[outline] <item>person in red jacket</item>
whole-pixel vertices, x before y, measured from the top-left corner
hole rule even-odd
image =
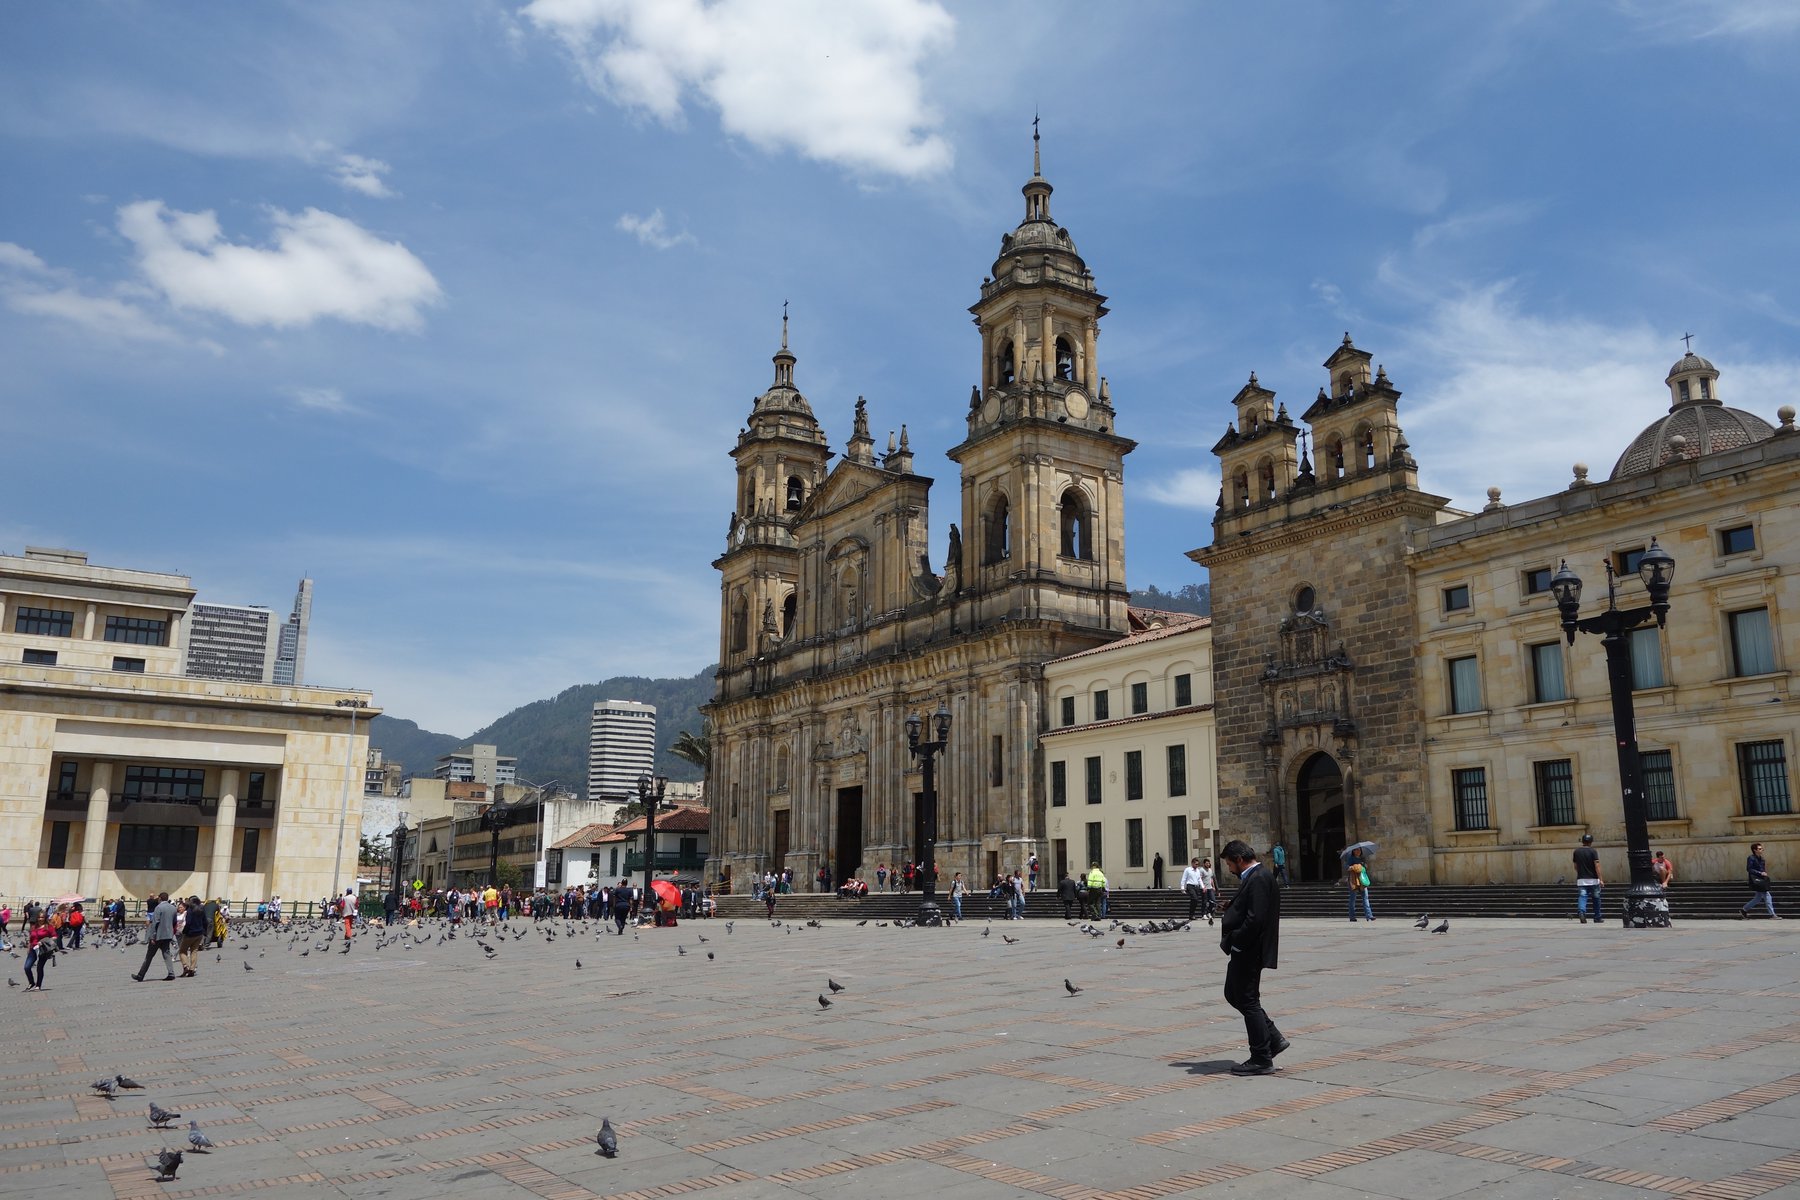
[[[56,934],[47,915],[39,915],[29,934],[29,950],[23,967],[28,984],[27,990],[43,990],[44,970],[56,950]]]

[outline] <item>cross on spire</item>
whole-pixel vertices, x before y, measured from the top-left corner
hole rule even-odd
[[[1034,109],[1033,130],[1034,152],[1034,176],[1041,176],[1041,162],[1039,125],[1040,121],[1038,113]]]
[[[1691,354],[1691,342],[1694,335],[1687,333],[1689,334],[1684,334],[1682,339],[1687,352]]]
[[[781,347],[783,351],[788,350],[788,300],[783,301],[782,334]]]

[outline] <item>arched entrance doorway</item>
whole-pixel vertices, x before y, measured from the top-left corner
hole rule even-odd
[[[1327,753],[1315,753],[1302,765],[1296,783],[1296,803],[1300,844],[1298,850],[1298,879],[1302,881],[1325,881],[1337,879],[1342,874],[1341,851],[1347,846],[1345,798],[1341,768]]]

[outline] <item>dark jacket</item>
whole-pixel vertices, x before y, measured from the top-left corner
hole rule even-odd
[[[1227,951],[1260,958],[1263,968],[1274,969],[1278,964],[1279,916],[1280,894],[1270,866],[1258,865],[1235,891],[1221,921],[1221,947]]]
[[[1059,882],[1057,888],[1059,899],[1066,903],[1074,903],[1078,898],[1078,885],[1074,879],[1065,875]]]

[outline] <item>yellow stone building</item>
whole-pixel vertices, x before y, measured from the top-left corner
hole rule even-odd
[[[1236,397],[1237,419],[1216,447],[1225,479],[1211,545],[1190,555],[1212,573],[1221,801],[1226,826],[1263,844],[1284,839],[1299,879],[1335,878],[1340,848],[1363,838],[1380,842],[1379,872],[1389,880],[1448,883],[1550,882],[1571,872],[1570,856],[1582,833],[1592,833],[1613,878],[1625,878],[1621,793],[1603,651],[1594,636],[1565,643],[1548,580],[1565,558],[1585,580],[1584,616],[1605,603],[1607,563],[1619,573],[1619,607],[1644,604],[1635,562],[1654,536],[1677,560],[1667,628],[1632,635],[1634,698],[1653,838],[1686,879],[1741,879],[1748,843],[1762,840],[1777,878],[1800,872],[1800,819],[1792,806],[1800,715],[1791,687],[1800,659],[1800,448],[1790,406],[1778,411],[1779,426],[1721,403],[1718,371],[1699,355],[1685,355],[1668,373],[1670,410],[1633,440],[1604,482],[1578,463],[1567,490],[1509,506],[1495,489],[1482,513],[1458,513],[1417,487],[1417,468],[1398,424],[1398,390],[1347,337],[1327,362],[1328,383],[1303,417],[1317,460],[1300,442],[1301,430],[1254,379]]]
[[[926,839],[918,773],[907,749],[904,718],[947,705],[953,719],[948,748],[938,761],[939,817],[934,839],[941,877],[985,878],[1042,850],[1044,801],[1039,781],[1045,662],[1128,633],[1121,465],[1134,443],[1118,434],[1110,391],[1098,368],[1097,339],[1106,304],[1067,230],[1050,218],[1051,185],[1037,171],[1024,186],[1025,219],[1008,235],[972,309],[979,338],[979,380],[969,400],[966,438],[948,452],[961,473],[947,552],[934,569],[927,548],[929,479],[916,473],[904,425],[879,455],[864,402],[856,402],[850,440],[835,467],[825,433],[796,384],[785,319],[773,385],[757,399],[735,447],[737,498],[721,558],[721,661],[713,703],[711,875],[788,868],[808,884],[824,862],[838,879],[917,856]]]
[[[0,555],[0,876],[13,896],[144,897],[156,891],[254,901],[276,894],[298,904],[321,898],[355,881],[370,698],[368,692],[209,680],[183,676],[185,622],[195,591],[184,576],[93,566],[80,552],[30,548],[21,556]]]

